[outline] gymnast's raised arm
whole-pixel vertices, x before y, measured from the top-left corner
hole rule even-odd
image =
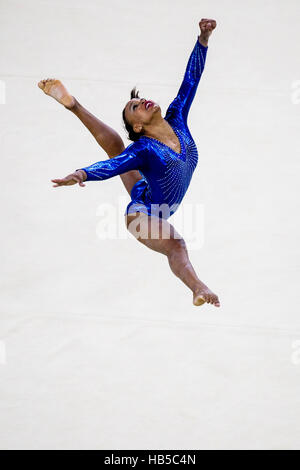
[[[199,24],[201,34],[199,35],[196,43],[188,62],[183,80],[178,93],[176,97],[170,105],[166,114],[166,118],[169,122],[173,120],[183,118],[186,123],[188,114],[198,86],[205,64],[209,37],[216,26],[216,21],[212,20],[208,22],[206,19],[202,19]]]

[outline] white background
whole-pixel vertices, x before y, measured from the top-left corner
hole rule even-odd
[[[300,436],[299,195],[299,95],[291,86],[300,79],[299,50],[300,1],[176,0],[134,1],[58,0],[0,1],[0,77],[6,88],[5,104],[0,104],[1,192],[1,274],[0,339],[3,351],[0,366],[0,446],[4,449],[226,449],[299,448]],[[191,258],[201,279],[220,296],[221,308],[192,306],[192,293],[170,272],[167,260],[128,237],[122,216],[129,199],[119,177],[79,187],[53,189],[49,180],[107,157],[78,119],[40,91],[36,82],[47,77],[60,78],[83,105],[125,136],[120,114],[133,86],[138,84],[143,96],[158,101],[164,111],[176,94],[198,33],[198,21],[203,17],[215,18],[219,24],[210,42],[206,66],[188,121],[199,150],[199,163],[184,203],[204,205],[204,246],[191,250]],[[97,209],[101,203],[112,203],[123,239],[99,240]]]

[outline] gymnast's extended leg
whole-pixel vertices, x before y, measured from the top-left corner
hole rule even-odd
[[[190,261],[185,243],[183,239],[171,224],[169,224],[166,220],[151,216],[138,212],[126,215],[126,222],[128,230],[142,243],[149,248],[167,256],[170,267],[173,273],[193,291],[193,301],[194,305],[201,305],[206,302],[213,304],[219,308],[220,303],[218,298],[198,277]]]
[[[120,154],[125,148],[123,141],[119,134],[110,127],[94,116],[79,103],[67,90],[59,80],[51,79],[39,81],[38,86],[48,95],[52,97],[78,117],[84,125],[90,132],[109,157],[112,158]],[[140,172],[133,170],[121,175],[120,176],[129,195],[134,184],[141,179]]]

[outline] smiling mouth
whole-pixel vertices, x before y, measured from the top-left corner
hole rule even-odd
[[[147,110],[154,105],[154,102],[149,100],[147,101],[146,101],[144,105],[145,105],[145,109]]]

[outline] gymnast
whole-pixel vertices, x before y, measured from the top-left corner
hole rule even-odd
[[[55,99],[78,117],[108,155],[108,159],[77,170],[64,178],[51,180],[55,187],[78,184],[83,188],[85,181],[105,180],[119,174],[131,198],[125,212],[125,219],[127,228],[137,240],[149,248],[166,256],[172,271],[193,292],[193,304],[197,306],[209,303],[220,308],[219,299],[198,277],[189,259],[185,241],[167,220],[176,210],[181,202],[188,188],[198,160],[197,148],[187,126],[188,114],[204,68],[210,35],[216,26],[216,20],[202,19],[199,23],[200,33],[189,59],[183,81],[176,97],[170,105],[163,119],[159,105],[153,101],[141,98],[135,87],[131,92],[131,99],[127,103],[123,111],[124,124],[132,143],[125,149],[124,143],[117,132],[91,114],[71,95],[60,81],[55,79],[41,80],[38,85],[45,93]],[[153,234],[151,228],[157,223],[158,230]]]

